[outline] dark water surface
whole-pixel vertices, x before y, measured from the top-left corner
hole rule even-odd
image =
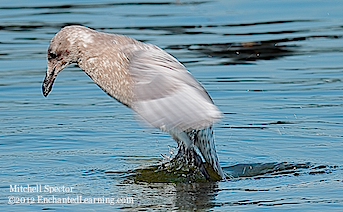
[[[12,1],[4,0],[0,5],[0,211],[120,211],[184,210],[215,211],[272,211],[276,210],[293,211],[343,211],[343,47],[343,5],[341,1],[228,1],[224,0],[212,1],[98,1],[94,4],[89,1]],[[202,182],[184,183],[188,178],[180,171],[165,173],[158,170],[158,165],[162,160],[161,154],[169,155],[169,151],[176,148],[176,143],[166,134],[154,129],[150,129],[139,123],[131,111],[105,94],[77,67],[71,66],[60,73],[48,98],[44,98],[41,92],[41,85],[46,69],[46,51],[50,40],[61,27],[73,24],[80,24],[102,31],[127,35],[143,41],[155,44],[177,57],[208,90],[214,101],[224,114],[224,118],[215,125],[217,148],[221,164],[229,179],[225,182],[211,183]],[[81,198],[92,199],[93,203],[58,203],[57,198]],[[62,191],[44,192],[44,186],[73,187],[72,191]],[[43,191],[29,192],[10,190],[15,186],[32,189],[41,186]]]

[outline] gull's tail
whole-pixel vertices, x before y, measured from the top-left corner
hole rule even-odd
[[[219,163],[214,141],[214,136],[212,126],[207,127],[207,128],[199,130],[193,130],[186,132],[190,139],[190,140],[194,142],[195,150],[200,157],[203,157],[200,159],[202,159],[201,163],[197,165],[208,180],[215,181],[225,179],[225,176]],[[198,150],[197,149],[201,152],[200,153],[196,151]]]
[[[179,144],[179,151],[177,157],[185,157],[188,162],[198,167],[207,180],[212,181],[217,181],[225,179],[225,176],[219,163],[218,157],[216,151],[212,126],[203,129],[195,130],[188,130],[183,132],[174,130],[169,132],[173,137]]]

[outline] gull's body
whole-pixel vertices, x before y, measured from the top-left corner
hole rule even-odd
[[[121,35],[98,32],[82,26],[70,26],[64,28],[55,35],[50,44],[48,51],[48,64],[46,76],[43,85],[43,95],[47,96],[58,73],[71,63],[77,63],[80,68],[86,72],[98,86],[108,94],[136,112],[151,125],[169,133],[176,140],[189,161],[194,161],[208,180],[219,180],[224,178],[216,153],[213,135],[212,125],[214,121],[220,118],[221,114],[206,91],[196,79],[186,70],[184,66],[173,57],[155,45],[143,43],[131,38]]]

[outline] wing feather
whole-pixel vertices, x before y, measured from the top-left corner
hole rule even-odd
[[[157,48],[136,50],[130,59],[129,71],[135,84],[134,87],[134,100],[132,108],[144,119],[153,126],[159,128],[166,130],[177,128],[182,130],[195,129],[200,129],[212,125],[213,122],[221,117],[221,113],[213,103],[210,97],[206,91],[196,79],[186,70],[184,66],[173,57],[161,49]]]

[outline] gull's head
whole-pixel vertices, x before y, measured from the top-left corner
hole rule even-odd
[[[47,51],[47,70],[45,78],[42,87],[43,95],[46,96],[48,95],[52,88],[52,86],[56,77],[59,72],[70,64],[78,61],[79,56],[80,52],[78,46],[78,41],[86,35],[90,29],[80,26],[68,26],[60,30],[53,38],[50,43],[49,47]]]

